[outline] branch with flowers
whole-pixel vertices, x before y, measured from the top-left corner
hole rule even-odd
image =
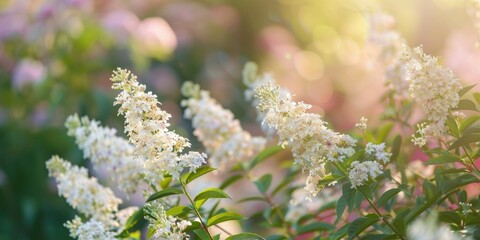
[[[182,86],[184,117],[191,120],[195,137],[205,146],[205,153],[190,151],[190,140],[169,129],[171,115],[163,110],[155,95],[147,90],[129,70],[117,69],[112,76],[113,88],[120,91],[114,104],[119,106],[118,114],[124,116],[126,139],[117,136],[116,131],[86,117],[70,116],[64,125],[94,167],[106,170],[115,186],[128,197],[141,190],[146,203],[138,208],[134,206],[118,209],[123,200],[88,174],[87,169],[75,166],[55,155],[47,163],[49,174],[56,179],[59,193],[80,215],[65,224],[73,238],[84,239],[226,239],[475,239],[480,236],[480,199],[477,193],[467,192],[464,187],[480,181],[480,171],[475,161],[480,157],[480,93],[471,93],[472,86],[463,87],[452,71],[440,65],[437,59],[424,53],[421,47],[411,48],[388,24],[390,17],[382,13],[369,14],[370,33],[368,43],[377,49],[376,60],[385,67],[385,78],[390,89],[384,96],[385,112],[378,126],[369,126],[367,118],[362,118],[350,134],[333,131],[321,115],[310,112],[310,104],[295,101],[290,93],[278,85],[270,75],[258,75],[255,63],[247,63],[243,72],[246,98],[257,111],[266,137],[253,136],[242,128],[240,122],[197,84],[187,82]],[[218,186],[199,189],[194,185],[210,174],[222,178]],[[283,170],[279,172],[263,171],[257,167],[276,156]],[[428,156],[428,160],[420,165],[409,161],[413,152],[420,150]],[[258,212],[248,215],[240,209],[252,203],[264,204]],[[239,220],[242,230],[228,228],[222,223]],[[421,111],[424,117],[419,122],[412,118],[414,111]],[[148,222],[148,230],[143,231],[144,219]],[[235,192],[240,192],[241,198],[230,197]],[[250,183],[234,188],[241,181]],[[283,157],[290,152],[293,159]]]

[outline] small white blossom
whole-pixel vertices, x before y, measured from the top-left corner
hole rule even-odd
[[[467,216],[468,214],[469,213],[473,211],[471,209],[473,205],[471,203],[465,202],[459,202],[460,207],[461,205],[462,213],[465,216]]]
[[[458,106],[460,98],[458,93],[461,88],[460,82],[450,69],[439,66],[437,58],[427,55],[423,51],[421,47],[412,49],[404,45],[402,56],[402,60],[407,68],[407,80],[409,83],[409,91],[411,95],[421,106],[428,120],[428,126],[419,129],[418,134],[428,136],[440,136],[445,130],[445,123],[451,110]],[[414,143],[419,144],[424,143],[419,140],[414,140]]]
[[[138,82],[136,77],[129,70],[117,69],[113,74],[110,80],[114,82],[112,88],[121,90],[120,94],[116,97],[115,105],[120,105],[119,114],[125,116],[125,131],[128,135],[135,148],[134,152],[137,157],[146,157],[145,168],[145,179],[150,183],[155,185],[164,178],[164,173],[168,173],[172,175],[174,179],[178,179],[182,171],[188,168],[190,172],[193,172],[205,162],[206,154],[196,152],[182,153],[184,149],[190,147],[190,143],[187,139],[176,134],[168,129],[169,125],[168,121],[171,115],[159,108],[160,103],[157,101],[156,96],[150,92],[145,92],[146,87]]]
[[[385,164],[389,161],[391,156],[392,156],[392,153],[386,152],[385,149],[385,143],[378,144],[374,144],[369,142],[370,143],[367,143],[365,150],[367,154],[374,156],[376,161],[378,161],[384,164]]]
[[[68,135],[75,137],[76,143],[83,152],[85,158],[89,158],[96,169],[102,167],[108,170],[109,174],[120,189],[128,195],[133,193],[144,183],[142,173],[143,169],[144,159],[142,158],[135,159],[133,154],[134,148],[128,141],[120,137],[116,136],[116,130],[111,128],[100,126],[98,121],[88,119],[88,117],[83,117],[80,119],[77,114],[67,117],[65,124],[68,130]]]
[[[458,111],[454,111],[453,113],[452,111],[452,116],[455,118],[461,120],[459,119],[463,119],[467,116],[462,112]]]
[[[366,131],[367,127],[367,125],[368,119],[364,117],[361,117],[360,122],[355,124],[355,128],[356,127],[363,131]]]
[[[90,220],[84,223],[81,220],[77,215],[73,220],[67,222],[65,225],[70,231],[70,236],[79,240],[111,240],[116,239],[115,237],[116,233],[108,230],[106,226],[101,222],[94,219],[90,219]]]
[[[87,217],[91,217],[103,223],[107,226],[118,225],[118,223],[113,219],[115,218],[114,214],[118,209],[118,205],[122,203],[121,199],[117,198],[114,194],[112,190],[99,184],[96,178],[88,177],[87,169],[77,166],[73,166],[68,162],[62,159],[57,156],[53,156],[46,164],[50,176],[54,177],[57,183],[58,191],[59,195],[63,196],[72,207]]]
[[[281,95],[280,87],[271,82],[257,86],[255,96],[258,100],[258,109],[266,113],[264,123],[276,129],[279,137],[279,144],[291,146],[295,162],[301,165],[304,171],[310,171],[309,177],[311,178],[307,183],[307,191],[312,197],[320,190],[309,183],[320,177],[315,175],[319,168],[323,168],[323,164],[327,161],[340,162],[354,154],[354,147],[357,141],[349,136],[335,132],[329,129],[326,124],[319,115],[305,112],[312,106],[299,102],[293,102],[290,95]]]
[[[239,121],[235,119],[231,111],[225,109],[221,106],[211,97],[207,91],[200,90],[199,86],[190,82],[186,82],[182,88],[182,92],[188,99],[182,101],[182,105],[186,107],[185,113],[185,117],[192,120],[192,124],[194,128],[194,133],[206,148],[206,152],[210,156],[209,161],[212,166],[217,168],[224,169],[228,166],[231,166],[242,161],[249,160],[264,148],[266,141],[263,137],[253,137],[247,132],[242,129]]]
[[[349,178],[352,184],[352,188],[357,187],[362,185],[370,179],[374,179],[378,176],[382,174],[383,166],[378,163],[379,162],[373,161],[368,161],[362,162],[356,161],[351,164],[351,169],[349,173]]]
[[[159,239],[180,240],[189,239],[189,235],[184,232],[187,227],[191,225],[191,222],[186,220],[182,220],[172,216],[167,216],[163,206],[156,201],[145,204],[144,210],[147,213],[145,217],[149,223],[149,227],[153,232],[151,239]]]

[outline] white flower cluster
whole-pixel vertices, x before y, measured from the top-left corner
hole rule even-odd
[[[69,228],[71,237],[81,239],[113,239],[116,234],[120,233],[126,220],[138,208],[132,207],[118,211],[118,205],[122,203],[121,199],[117,198],[114,194],[112,190],[99,184],[96,178],[89,177],[87,169],[76,166],[72,166],[70,162],[64,160],[57,156],[53,156],[46,164],[50,176],[55,178],[57,185],[59,195],[65,197],[68,203],[89,220],[83,222],[80,217],[76,216],[73,220],[67,222],[65,226]]]
[[[225,109],[209,96],[209,92],[200,89],[198,85],[187,81],[182,87],[182,94],[189,98],[182,101],[182,106],[186,107],[184,116],[188,119],[192,119],[192,124],[194,128],[194,135],[203,143],[209,156],[209,161],[212,166],[221,169],[226,169],[226,167],[231,166],[242,161],[249,160],[264,148],[266,141],[263,137],[253,137],[247,132],[242,129],[239,121],[235,119],[231,111]]]
[[[429,122],[430,123],[419,130],[420,135],[424,134],[427,136],[440,136],[445,130],[445,123],[451,110],[458,106],[460,98],[458,93],[461,89],[461,85],[458,79],[450,69],[439,66],[437,58],[427,55],[423,51],[421,47],[411,49],[407,46],[403,47],[402,60],[407,69],[407,74],[406,78],[409,83],[409,91],[411,95],[421,106]],[[414,144],[421,144],[426,142],[426,140],[418,139],[413,139]]]
[[[349,178],[352,184],[352,188],[357,187],[362,185],[371,178],[373,179],[382,174],[383,167],[379,162],[375,161],[366,161],[362,162],[358,161],[356,161],[351,164],[351,169],[349,173]]]
[[[116,98],[115,105],[120,105],[119,114],[125,116],[125,131],[128,135],[135,148],[134,152],[137,157],[146,157],[145,168],[145,179],[151,184],[156,185],[160,181],[164,179],[164,174],[168,173],[175,179],[179,178],[182,171],[188,168],[192,173],[205,162],[206,154],[195,152],[182,153],[184,149],[190,147],[188,139],[181,137],[172,131],[168,130],[169,125],[168,121],[171,115],[159,108],[160,103],[157,101],[156,96],[150,92],[145,92],[146,87],[138,82],[136,77],[127,70],[121,69],[117,69],[113,74],[110,80],[114,82],[112,88],[122,90]]]
[[[367,127],[367,125],[368,119],[364,117],[361,117],[360,122],[355,124],[355,128],[356,127],[363,131],[366,131]]]
[[[149,227],[153,233],[151,239],[159,239],[180,240],[189,239],[189,235],[184,232],[187,227],[192,223],[186,220],[181,220],[175,217],[167,215],[162,205],[154,200],[154,202],[145,203],[144,212],[145,210],[146,214],[145,218],[149,221]]]
[[[258,68],[256,64],[252,62],[247,62],[243,70],[243,82],[247,88],[244,92],[245,98],[247,101],[251,101],[252,106],[257,110],[257,120],[262,123],[265,118],[266,114],[267,113],[260,111],[257,107],[260,101],[256,98],[254,98],[255,93],[255,89],[262,84],[266,84],[274,81],[270,74],[265,74],[262,76],[257,76],[257,72]],[[261,126],[262,130],[266,135],[268,139],[272,139],[275,133],[275,129],[267,124],[262,124]],[[279,88],[280,95],[285,96],[289,95],[289,92],[283,88]]]
[[[100,126],[99,122],[83,117],[80,119],[77,114],[67,117],[65,124],[68,130],[68,135],[74,137],[77,144],[84,154],[84,158],[89,158],[92,162],[95,168],[104,168],[108,170],[111,177],[118,187],[128,195],[133,193],[144,183],[142,173],[144,159],[135,159],[133,154],[134,148],[128,141],[120,137],[116,136],[116,130],[111,128]]]
[[[367,144],[365,150],[366,153],[375,157],[375,160],[384,164],[385,164],[389,161],[391,156],[392,156],[392,153],[386,152],[385,149],[385,143],[378,144],[374,144],[370,142],[368,143]]]
[[[340,162],[349,157],[355,152],[354,147],[357,141],[350,136],[337,133],[327,128],[326,124],[319,115],[305,112],[312,106],[299,102],[293,102],[290,95],[281,95],[280,88],[271,81],[257,87],[255,95],[259,102],[258,106],[259,110],[266,113],[264,123],[276,129],[279,137],[279,144],[291,146],[295,162],[301,165],[304,171],[309,171],[309,179],[306,188],[311,196],[315,196],[319,191],[316,180],[323,176],[324,169],[323,164],[328,161]]]
[[[392,154],[386,151],[385,143],[378,144],[374,144],[370,142],[366,144],[365,153],[374,158],[374,161],[363,161],[365,162],[356,161],[351,164],[351,168],[349,174],[349,178],[352,184],[352,188],[357,187],[362,185],[370,179],[374,179],[382,173],[383,168],[382,164],[385,164],[389,161]]]
[[[405,68],[400,60],[401,52],[401,46],[405,41],[394,28],[395,23],[395,19],[391,16],[383,12],[378,11],[367,15],[368,29],[369,27],[367,43],[378,51],[377,60],[386,66],[385,77],[388,86],[395,91],[397,97],[404,98],[408,96],[408,83],[405,78]]]

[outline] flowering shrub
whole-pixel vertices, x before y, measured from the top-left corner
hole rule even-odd
[[[80,215],[65,224],[74,239],[139,239],[143,236],[154,239],[352,239],[473,239],[480,238],[480,199],[477,192],[468,189],[468,185],[480,182],[480,171],[475,161],[480,157],[480,93],[469,93],[473,86],[463,87],[452,71],[440,65],[435,57],[425,54],[421,47],[411,48],[389,26],[390,16],[373,14],[370,19],[371,31],[368,43],[377,49],[376,59],[385,65],[386,84],[392,89],[384,96],[385,110],[379,125],[369,126],[366,118],[362,118],[351,133],[339,133],[332,129],[321,115],[311,112],[309,104],[297,101],[269,75],[258,76],[256,64],[248,63],[244,70],[245,96],[258,111],[266,137],[253,136],[241,127],[240,122],[198,85],[187,81],[182,88],[185,118],[191,119],[195,135],[204,146],[206,154],[187,150],[191,146],[190,141],[171,130],[169,124],[170,114],[161,109],[157,98],[128,70],[118,69],[112,74],[113,89],[120,90],[115,102],[125,120],[125,131],[129,140],[116,136],[116,131],[86,117],[70,116],[65,123],[69,135],[74,137],[79,147],[95,168],[101,167],[109,173],[115,186],[128,196],[140,190],[146,199],[144,206],[119,208],[122,201],[108,188],[99,184],[95,177],[89,177],[86,169],[75,166],[55,155],[47,163],[49,174],[57,181],[59,193]],[[261,162],[277,159],[285,169],[277,182],[271,172],[255,177]],[[208,174],[215,174],[223,179],[219,186],[200,189],[193,186]],[[237,207],[256,200],[266,205],[256,213],[247,215]],[[254,226],[243,225],[245,231],[233,231],[222,223],[230,221],[246,222],[249,217]],[[257,189],[255,194],[237,200],[227,193],[240,192],[247,194],[248,187]],[[412,155],[420,151],[427,156],[426,162],[410,161]],[[253,182],[239,189],[232,189],[241,179]],[[148,222],[148,231],[142,232],[143,218]],[[282,160],[286,152],[292,152],[293,159]]]

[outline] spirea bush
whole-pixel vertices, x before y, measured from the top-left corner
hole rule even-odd
[[[271,75],[257,75],[257,66],[253,63],[246,63],[243,73],[246,98],[257,112],[265,136],[253,136],[242,128],[239,121],[197,84],[188,81],[182,86],[184,117],[191,120],[195,137],[203,144],[205,153],[190,151],[190,140],[172,131],[169,122],[171,115],[162,109],[157,97],[146,89],[129,70],[116,69],[111,77],[112,88],[120,91],[114,103],[125,122],[124,131],[129,139],[118,136],[115,130],[85,116],[71,115],[66,121],[67,134],[75,139],[85,158],[90,159],[93,168],[105,171],[115,187],[127,197],[123,200],[89,174],[87,169],[76,166],[58,156],[53,157],[47,162],[48,174],[56,180],[59,194],[78,212],[78,216],[65,223],[72,238],[87,239],[248,239],[480,239],[480,199],[477,191],[468,191],[466,186],[480,182],[480,170],[475,163],[480,157],[480,93],[472,92],[473,86],[463,86],[453,72],[439,64],[437,58],[425,54],[421,47],[410,48],[391,26],[392,18],[384,13],[370,13],[369,18],[370,33],[367,42],[375,51],[372,57],[385,67],[386,84],[389,88],[382,99],[386,110],[377,126],[368,125],[368,119],[361,117],[351,133],[340,133],[331,128],[322,116],[311,111],[309,104],[297,101],[288,91],[277,84]],[[282,172],[256,175],[258,166],[266,160],[281,163]],[[224,180],[215,187],[198,189],[199,183],[209,173]],[[121,205],[123,201],[139,191],[143,193],[145,204],[139,207]],[[241,209],[249,202],[261,202],[255,214],[242,215]],[[424,162],[410,161],[414,152],[422,151],[428,159]],[[234,230],[223,224],[228,221],[239,221],[243,231]],[[232,192],[241,193],[241,198],[229,197]],[[235,185],[243,179],[243,186]]]

